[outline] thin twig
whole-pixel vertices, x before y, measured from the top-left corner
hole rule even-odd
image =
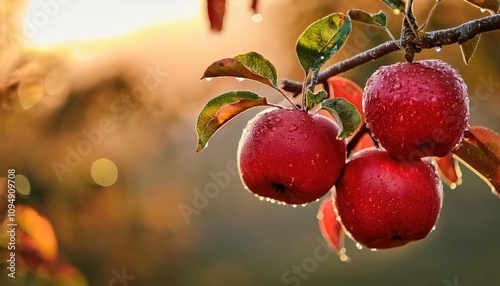
[[[442,0],[435,0],[435,2],[428,15],[425,21],[422,25],[422,26],[418,28],[418,31],[423,31],[426,27],[428,23],[429,23],[431,18],[434,13],[434,12],[438,5],[441,1]]]
[[[500,14],[493,15],[470,21],[456,27],[425,33],[419,43],[421,49],[428,49],[457,43],[460,44],[470,39],[479,34],[500,29]],[[395,42],[389,41],[368,50],[343,61],[337,63],[320,72],[318,78],[318,83],[323,83],[329,78],[352,69],[368,62],[382,57],[399,49]],[[282,82],[282,88],[286,91],[295,93],[299,93],[302,89],[302,84],[285,78]],[[397,41],[401,44],[401,40]]]

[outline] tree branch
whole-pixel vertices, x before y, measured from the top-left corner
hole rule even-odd
[[[470,21],[456,27],[425,33],[418,44],[423,49],[428,49],[457,43],[461,44],[479,34],[500,29],[500,14],[493,15]],[[318,83],[324,83],[329,78],[335,75],[345,72],[368,62],[382,57],[399,49],[396,43],[392,41],[388,41],[373,48],[337,63],[320,72],[318,78]],[[301,92],[302,88],[302,84],[298,82],[287,79],[282,79],[282,86],[283,90],[297,94]],[[400,39],[397,43],[401,43]]]

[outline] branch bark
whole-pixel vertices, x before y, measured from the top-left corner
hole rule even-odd
[[[423,49],[428,49],[457,43],[461,44],[479,34],[500,29],[500,14],[493,15],[470,21],[456,27],[440,30],[425,33],[418,44]],[[347,71],[373,60],[380,58],[399,49],[395,42],[388,41],[373,48],[337,63],[320,72],[318,78],[318,83],[325,83],[327,79],[331,77]],[[302,83],[286,79],[282,79],[282,86],[283,90],[297,94],[301,92],[302,88]],[[401,45],[401,39],[397,42]]]

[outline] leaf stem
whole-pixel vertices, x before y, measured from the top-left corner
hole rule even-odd
[[[269,102],[265,105],[278,108],[283,109],[284,107],[278,104],[270,103]],[[295,106],[294,104],[293,106]]]
[[[308,71],[305,76],[304,79],[302,86],[302,110],[307,111],[307,96],[306,98],[307,90],[308,90],[307,83],[312,75],[312,71]]]
[[[284,93],[282,89],[278,88],[275,88],[275,90],[276,90],[291,104],[293,108],[297,110],[297,111],[301,111],[296,105],[290,97]]]

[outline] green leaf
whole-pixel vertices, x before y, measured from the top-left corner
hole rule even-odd
[[[460,45],[460,50],[461,50],[464,62],[468,65],[470,60],[474,54],[475,52],[480,39],[480,34],[478,34],[471,39],[465,42]]]
[[[361,22],[366,24],[373,25],[379,27],[386,27],[387,22],[387,18],[385,14],[381,11],[375,14],[371,14],[365,11],[356,9],[351,9],[348,11],[349,17],[350,15],[351,20]]]
[[[328,95],[326,91],[322,90],[317,92],[318,93],[313,93],[312,91],[308,90],[306,94],[307,108],[309,110],[313,108],[324,100],[328,98]]]
[[[245,54],[239,55],[233,58],[228,58],[217,61],[211,64],[206,70],[202,78],[222,77],[227,76],[244,78],[260,82],[266,85],[277,88],[277,73],[276,69],[272,63],[261,55],[255,52],[250,52]]]
[[[330,98],[322,102],[321,109],[327,110],[335,119],[338,123],[341,129],[341,133],[339,136],[342,140],[350,136],[356,131],[359,126],[361,122],[361,117],[355,106],[346,100],[342,98]]]
[[[500,0],[464,0],[470,4],[479,8],[483,11],[484,11],[488,10],[492,15],[498,13],[499,11],[500,4]]]
[[[500,135],[493,131],[484,127],[475,126],[477,127],[471,127],[466,137],[461,143],[458,149],[453,151],[454,155],[465,165],[480,177],[490,186],[493,193],[499,197],[500,197]]]
[[[221,95],[209,101],[199,114],[196,127],[198,138],[198,142],[196,152],[200,152],[206,147],[209,140],[218,129],[232,118],[246,110],[253,107],[267,105],[267,99],[249,91],[233,91]]]
[[[351,22],[350,17],[341,13],[336,13],[325,17],[313,23],[302,33],[297,42],[296,47],[296,51],[301,65],[305,72],[307,73],[312,70],[319,70],[321,66],[325,64],[345,43],[351,30]]]

